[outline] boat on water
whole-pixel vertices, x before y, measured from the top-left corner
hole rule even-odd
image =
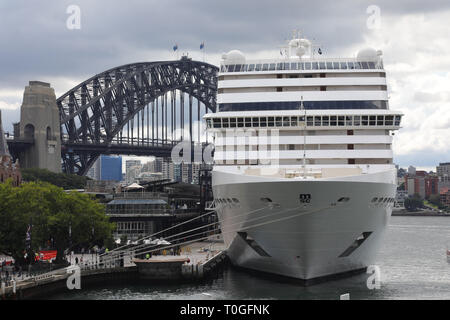
[[[396,193],[396,170],[393,160],[392,144],[394,131],[400,128],[402,112],[389,110],[386,76],[382,59],[382,52],[369,48],[361,50],[353,58],[335,58],[326,56],[308,39],[297,37],[288,42],[281,50],[282,56],[269,60],[248,60],[240,50],[233,50],[222,56],[218,80],[217,111],[204,115],[208,131],[214,138],[214,162],[212,177],[214,200],[229,258],[233,264],[249,269],[306,280],[363,270],[373,263],[389,221]]]

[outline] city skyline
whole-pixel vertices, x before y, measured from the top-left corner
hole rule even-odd
[[[404,112],[403,128],[394,138],[394,161],[401,167],[413,166],[430,171],[439,163],[450,160],[450,146],[447,141],[450,131],[450,94],[448,90],[450,59],[445,53],[450,47],[447,37],[450,31],[447,21],[450,16],[450,3],[441,1],[422,2],[418,1],[376,2],[362,1],[357,3],[348,1],[339,2],[323,1],[318,4],[296,1],[269,2],[253,1],[206,4],[199,1],[146,2],[132,1],[126,9],[110,5],[108,12],[103,12],[101,3],[93,3],[83,0],[76,3],[70,1],[29,3],[19,1],[1,4],[0,18],[4,23],[16,27],[0,29],[0,39],[9,44],[0,53],[3,63],[0,79],[0,108],[3,112],[4,129],[12,132],[12,122],[18,121],[24,86],[31,80],[41,80],[50,82],[59,96],[80,82],[103,70],[119,65],[139,61],[171,60],[184,53],[195,59],[218,65],[223,52],[238,48],[249,58],[277,58],[284,41],[292,36],[292,30],[297,29],[320,46],[325,56],[353,56],[357,50],[368,46],[383,50],[390,98],[390,108]],[[67,10],[72,3],[80,8],[80,29],[68,29],[66,24],[70,15]],[[105,21],[116,21],[120,18],[121,23],[113,26]],[[283,8],[283,20],[276,13],[279,8]],[[191,16],[203,17],[192,22]],[[177,52],[172,51],[175,43],[178,47]],[[200,51],[199,44],[204,44],[204,49]],[[433,34],[433,40],[429,39],[428,34]]]

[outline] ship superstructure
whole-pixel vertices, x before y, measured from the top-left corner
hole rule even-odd
[[[240,51],[234,50],[222,56],[218,86],[218,109],[216,113],[205,115],[208,131],[213,134],[215,147],[213,177],[214,198],[229,256],[234,264],[244,267],[306,280],[365,268],[372,263],[394,203],[396,184],[396,170],[393,163],[392,140],[393,131],[399,129],[402,114],[389,109],[386,76],[382,60],[382,53],[373,49],[363,49],[353,58],[331,58],[315,53],[311,42],[306,39],[293,39],[287,45],[284,56],[273,60],[249,61]]]

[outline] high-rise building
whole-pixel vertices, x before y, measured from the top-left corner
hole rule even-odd
[[[437,176],[431,175],[422,175],[422,171],[417,171],[417,175],[413,176],[407,175],[405,177],[405,189],[410,197],[415,194],[419,194],[421,198],[429,198],[430,195],[439,193],[439,187],[438,185],[439,181]]]
[[[182,180],[182,165],[180,164],[173,164],[174,177],[174,181],[181,182]]]
[[[122,177],[122,157],[118,156],[108,156],[102,155],[100,158],[100,180],[119,181],[121,181]]]
[[[192,179],[192,165],[188,163],[182,163],[181,167],[182,181],[182,182],[186,183],[190,183]]]
[[[445,162],[447,163],[439,163],[439,166],[436,167],[436,171],[438,176],[441,177],[450,177],[450,162]]]
[[[165,159],[162,164],[162,177],[163,179],[167,179],[174,180],[174,166],[173,162],[169,159]]]
[[[149,161],[142,165],[142,170],[140,171],[145,172],[152,172],[152,173],[156,172],[155,169],[155,160],[150,160],[152,161]]]
[[[130,184],[134,182],[134,181],[139,175],[141,171],[141,161],[139,160],[126,160],[125,165],[125,180],[127,184]]]
[[[197,163],[192,163],[191,166],[192,175],[191,178],[191,183],[195,184],[199,184],[199,177],[201,164]]]
[[[154,172],[162,172],[163,168],[163,165],[164,159],[160,157],[156,157],[158,158],[155,158],[154,163]]]

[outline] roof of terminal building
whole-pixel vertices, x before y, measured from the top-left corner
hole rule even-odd
[[[108,205],[130,204],[159,204],[164,205],[168,203],[164,200],[160,199],[116,199],[109,202]]]

